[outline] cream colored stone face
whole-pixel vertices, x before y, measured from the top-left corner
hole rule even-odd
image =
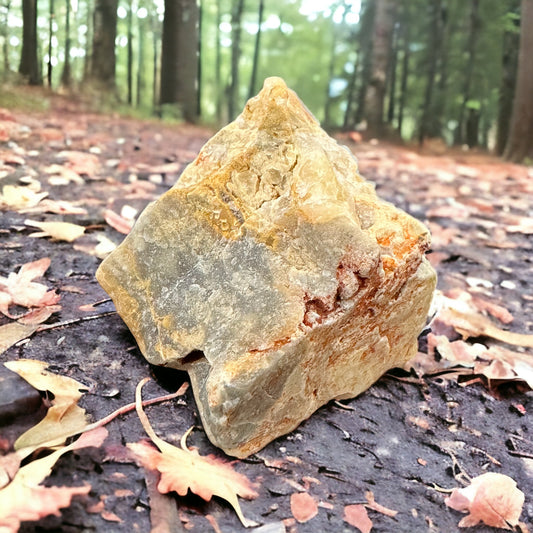
[[[402,364],[416,353],[416,338],[424,323],[437,277],[424,256],[431,236],[423,224],[377,197],[372,186],[359,176],[354,156],[326,134],[295,94],[278,78],[268,78],[258,96],[250,100],[240,116],[211,139],[184,172],[178,183],[143,212],[129,236],[99,267],[96,278],[111,297],[149,362],[187,370],[207,435],[213,443],[232,456],[245,457],[296,426],[331,398],[352,398],[366,389],[391,367]],[[201,350],[205,357],[186,357]]]

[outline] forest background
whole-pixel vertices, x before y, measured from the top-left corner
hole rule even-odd
[[[294,89],[327,130],[359,131],[365,136],[446,146],[489,149],[513,161],[531,163],[533,154],[533,0],[172,0],[0,0],[0,74],[2,81],[0,104],[7,107],[20,84],[47,86],[52,91],[90,97],[105,109],[121,108],[124,112],[220,125],[236,117],[247,99],[257,93],[265,77],[279,75]]]

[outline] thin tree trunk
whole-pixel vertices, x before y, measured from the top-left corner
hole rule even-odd
[[[476,48],[480,25],[479,14],[479,0],[471,0],[470,22],[467,46],[468,60],[466,68],[464,72],[464,81],[462,91],[463,100],[459,110],[458,123],[455,135],[455,144],[462,144],[464,139],[464,124],[466,107],[471,95],[471,86],[475,64],[476,52]]]
[[[37,0],[22,0],[23,26],[23,36],[21,58],[19,69],[19,73],[26,78],[30,85],[42,85],[41,69],[38,58],[37,48],[38,44],[37,37]]]
[[[260,47],[261,29],[262,24],[263,20],[264,4],[264,0],[259,0],[258,15],[258,27],[257,32],[255,37],[255,41],[253,59],[252,70],[248,95],[248,98],[252,98],[256,94],[257,78],[257,74],[258,68]]]
[[[235,118],[237,111],[239,96],[239,64],[241,52],[240,42],[242,26],[241,28],[242,15],[244,8],[244,0],[233,0],[231,19],[232,34],[231,57],[231,81],[229,89],[228,107],[229,121]]]
[[[396,102],[396,83],[397,75],[396,77],[398,54],[398,42],[399,24],[395,24],[394,28],[391,46],[391,50],[390,54],[391,58],[389,70],[389,96],[387,116],[387,123],[392,125],[394,119]]]
[[[400,96],[398,110],[398,132],[402,138],[402,133],[404,113],[407,97],[407,89],[409,73],[410,46],[409,23],[408,10],[403,17],[401,29],[403,42],[402,44],[402,69],[400,85]]]
[[[376,6],[376,11],[374,20],[372,42],[372,63],[371,74],[365,100],[365,111],[364,115],[367,120],[367,127],[368,133],[372,136],[382,136],[384,132],[384,127],[383,117],[386,82],[386,78],[390,57],[392,31],[394,24],[395,8],[395,4],[394,0],[375,0]]]
[[[198,28],[197,51],[197,106],[196,113],[197,117],[200,117],[202,113],[202,60],[203,18],[203,6],[201,0],[200,0],[198,6]]]
[[[52,87],[52,76],[53,66],[52,62],[53,48],[53,36],[54,32],[53,25],[55,17],[54,6],[54,0],[49,0],[49,32],[48,51],[47,74],[47,79],[48,87]]]
[[[92,58],[92,39],[93,27],[92,4],[91,0],[87,0],[86,8],[87,10],[86,15],[86,19],[85,23],[87,28],[85,44],[85,58],[83,72],[83,80],[88,80],[90,75],[91,70]]]
[[[429,39],[427,49],[427,61],[428,69],[424,100],[419,128],[418,141],[421,145],[431,128],[429,123],[432,119],[432,101],[437,70],[437,65],[440,54],[441,39],[442,33],[442,0],[436,0],[430,4],[431,13],[429,33]]]
[[[497,136],[495,150],[498,155],[502,155],[509,135],[510,119],[512,114],[513,102],[515,92],[518,57],[518,52],[520,44],[520,35],[518,27],[514,31],[506,31],[503,36],[502,55],[502,76],[499,91],[498,113],[497,124]],[[518,13],[520,8],[519,0],[515,0],[512,12]],[[514,22],[518,26],[518,21]]]
[[[70,28],[71,6],[70,0],[66,0],[65,35],[66,33],[65,42],[65,58],[62,72],[61,77],[61,85],[64,87],[70,87],[71,83],[71,64],[70,55],[71,45]]]
[[[9,51],[9,24],[8,26],[10,8],[11,4],[10,0],[5,2],[5,12],[4,10],[5,16],[2,24],[3,50],[3,73],[6,77],[10,70]]]
[[[222,118],[222,97],[223,91],[221,83],[221,52],[220,35],[221,13],[221,9],[220,0],[216,0],[216,11],[215,52],[215,79],[216,101],[216,115],[217,123],[221,124]]]
[[[357,47],[356,53],[356,57],[353,66],[353,70],[350,75],[347,92],[346,107],[343,120],[343,130],[346,131],[350,129],[353,125],[351,122],[353,102],[354,98],[355,89],[357,74],[359,67],[359,57],[360,59],[359,47]]]
[[[117,25],[117,14],[118,0],[96,0],[94,10],[92,59],[91,64],[90,77],[91,81],[95,82],[103,88],[107,90],[113,90],[115,87],[115,72],[116,64],[115,45]]]
[[[504,155],[505,159],[516,162],[522,162],[528,157],[533,159],[533,97],[533,63],[532,59],[533,41],[533,33],[531,29],[533,25],[533,0],[521,0],[521,21],[520,44],[516,88],[509,136]]]
[[[153,62],[153,70],[152,93],[152,101],[154,114],[157,114],[160,107],[160,81],[159,76],[160,68],[159,61],[160,37],[159,31],[160,26],[157,14],[151,13],[150,17],[152,30]]]
[[[145,78],[144,74],[145,66],[144,56],[145,40],[145,24],[144,19],[138,18],[138,48],[137,67],[136,90],[136,108],[142,107],[142,103],[145,85]]]
[[[127,17],[127,103],[131,106],[133,102],[133,1],[131,0],[129,2]]]

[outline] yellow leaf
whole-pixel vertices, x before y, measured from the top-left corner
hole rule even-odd
[[[145,430],[160,452],[147,443],[129,443],[128,447],[132,450],[144,468],[160,471],[161,477],[157,489],[162,493],[174,491],[183,496],[190,490],[208,502],[214,496],[225,499],[234,509],[237,515],[245,527],[252,527],[258,524],[243,517],[237,496],[249,499],[258,497],[251,482],[243,475],[237,472],[227,463],[213,456],[201,456],[194,450],[189,450],[186,445],[186,439],[192,428],[185,433],[181,440],[181,449],[168,443],[157,437],[147,417],[142,408],[141,390],[147,378],[138,384],[136,392],[136,407],[138,415]]]
[[[11,361],[4,363],[7,368],[18,374],[35,388],[41,391],[50,391],[54,396],[53,405],[57,405],[63,403],[72,403],[77,402],[82,395],[82,391],[88,389],[85,385],[71,378],[52,373],[47,370],[48,363],[38,360],[20,359],[15,361]]]
[[[74,403],[68,404],[53,405],[49,408],[44,419],[21,435],[14,443],[14,450],[28,449],[27,451],[38,449],[44,445],[51,447],[63,444],[68,437],[81,433],[87,427],[88,421],[85,410]]]
[[[48,192],[37,193],[33,191],[28,187],[24,187],[12,185],[5,185],[0,196],[0,206],[2,206],[15,210],[36,206],[42,199],[48,195]]]
[[[16,322],[13,322],[0,326],[0,355],[13,345],[22,340],[32,335],[39,326],[36,324],[24,324]]]
[[[37,227],[43,231],[41,232],[30,234],[30,237],[52,237],[53,239],[72,242],[83,235],[85,231],[85,227],[71,223],[58,221],[48,222],[41,222],[27,219],[24,223],[29,226]]]

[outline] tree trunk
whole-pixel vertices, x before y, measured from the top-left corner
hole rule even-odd
[[[197,70],[198,66],[197,57],[198,27],[198,6],[195,0],[165,0],[165,13],[163,25],[161,69],[161,104],[175,104],[179,107],[181,114],[186,121],[194,123],[197,119]]]
[[[402,71],[400,85],[400,94],[398,110],[398,131],[401,138],[402,134],[403,121],[405,106],[407,98],[407,85],[409,74],[410,45],[409,24],[409,13],[406,7],[401,24],[402,42]]]
[[[113,90],[115,87],[115,68],[116,64],[115,47],[117,24],[117,14],[118,0],[96,0],[94,8],[93,27],[93,40],[92,55],[90,69],[90,79],[98,85],[107,90]]]
[[[264,4],[264,0],[259,0],[258,15],[258,29],[255,37],[255,41],[253,58],[252,71],[250,81],[250,85],[248,94],[248,98],[252,98],[256,94],[257,86],[257,75],[259,59],[260,45],[261,31],[261,27],[263,20]]]
[[[387,116],[387,123],[391,125],[394,119],[396,102],[396,83],[397,75],[396,77],[398,54],[398,42],[399,24],[395,24],[391,41],[391,46],[389,72],[388,81],[389,79],[389,96]]]
[[[365,111],[364,115],[367,121],[367,130],[370,136],[382,136],[384,133],[384,126],[383,117],[386,81],[390,56],[392,32],[394,24],[395,12],[395,4],[394,0],[375,0],[376,8],[374,20],[372,40],[372,63],[370,79],[366,94],[365,103]]]
[[[533,25],[533,0],[521,0],[521,21],[520,44],[515,95],[509,136],[504,155],[505,159],[516,162],[522,162],[528,157],[533,159],[533,53],[533,33],[531,29]]]
[[[429,39],[427,49],[428,55],[426,60],[428,67],[424,101],[422,111],[418,138],[419,144],[422,144],[431,128],[430,123],[433,117],[432,100],[434,91],[435,79],[440,52],[440,48],[442,40],[442,4],[441,0],[436,0],[430,4],[431,14],[430,20]]]
[[[513,102],[515,92],[518,57],[518,52],[520,44],[520,32],[517,19],[515,22],[515,28],[507,30],[504,34],[503,38],[502,55],[502,76],[499,91],[498,113],[497,124],[497,136],[495,150],[498,155],[502,155],[509,135],[510,119],[512,114]],[[515,0],[515,4],[512,11],[518,13],[520,8],[519,0]]]
[[[65,58],[62,72],[61,77],[61,85],[64,87],[70,87],[71,83],[71,67],[70,54],[71,46],[70,27],[71,5],[70,0],[66,0],[65,35],[66,33],[65,42]]]
[[[41,69],[38,58],[37,48],[38,44],[37,37],[37,0],[22,0],[23,27],[23,36],[21,58],[19,69],[19,73],[26,78],[29,85],[42,85]]]
[[[357,99],[357,107],[353,127],[357,126],[363,119],[365,112],[365,106],[367,90],[370,80],[372,69],[373,43],[372,36],[375,14],[375,1],[371,0],[367,0],[364,9],[362,6],[362,12],[360,24],[359,39],[359,53],[362,58],[359,62],[361,71]]]
[[[467,104],[470,99],[471,85],[472,81],[476,55],[476,46],[480,28],[479,9],[479,0],[471,0],[470,25],[467,46],[468,60],[466,68],[464,72],[464,81],[461,93],[463,97],[462,103],[459,112],[458,123],[455,135],[455,144],[462,144],[464,137],[464,121]]]
[[[222,98],[223,92],[221,80],[221,50],[220,35],[221,13],[221,6],[220,4],[221,0],[216,0],[216,21],[215,40],[216,38],[215,47],[215,80],[216,102],[216,115],[217,123],[220,124],[222,120]]]
[[[136,106],[137,108],[141,107],[145,88],[145,63],[144,59],[145,37],[146,25],[144,19],[138,18],[138,48],[137,67],[136,90]]]
[[[2,48],[3,58],[3,71],[4,77],[7,76],[10,70],[9,53],[9,23],[8,25],[11,1],[9,0],[4,3],[5,10],[4,13],[5,14],[4,19],[2,23],[2,32],[3,44]]]
[[[83,80],[88,80],[90,76],[92,60],[92,40],[93,26],[92,28],[93,19],[91,7],[91,0],[87,0],[86,7],[87,10],[86,15],[86,19],[85,23],[87,28],[85,44],[85,59],[83,69]]]
[[[203,36],[202,32],[203,28],[203,9],[202,4],[200,0],[198,6],[198,25],[197,48],[197,102],[196,113],[197,117],[200,117],[202,113],[202,46],[202,42]]]
[[[133,4],[132,0],[130,0],[128,5],[127,22],[127,101],[128,105],[132,105],[133,101]]]
[[[53,35],[54,31],[53,26],[55,16],[54,7],[54,0],[49,0],[49,32],[48,51],[47,74],[47,79],[48,87],[52,88],[52,78],[53,66],[52,62],[53,46]]]
[[[231,19],[232,34],[231,57],[231,81],[229,89],[228,102],[228,108],[229,120],[233,120],[237,113],[239,94],[239,63],[241,52],[240,44],[241,38],[241,28],[242,15],[244,8],[244,0],[233,0]]]
[[[352,115],[352,111],[355,89],[357,74],[359,66],[359,60],[360,56],[359,52],[359,48],[357,48],[356,53],[356,57],[353,65],[353,69],[349,77],[347,92],[346,107],[343,119],[343,130],[348,131],[353,125],[351,119]]]

